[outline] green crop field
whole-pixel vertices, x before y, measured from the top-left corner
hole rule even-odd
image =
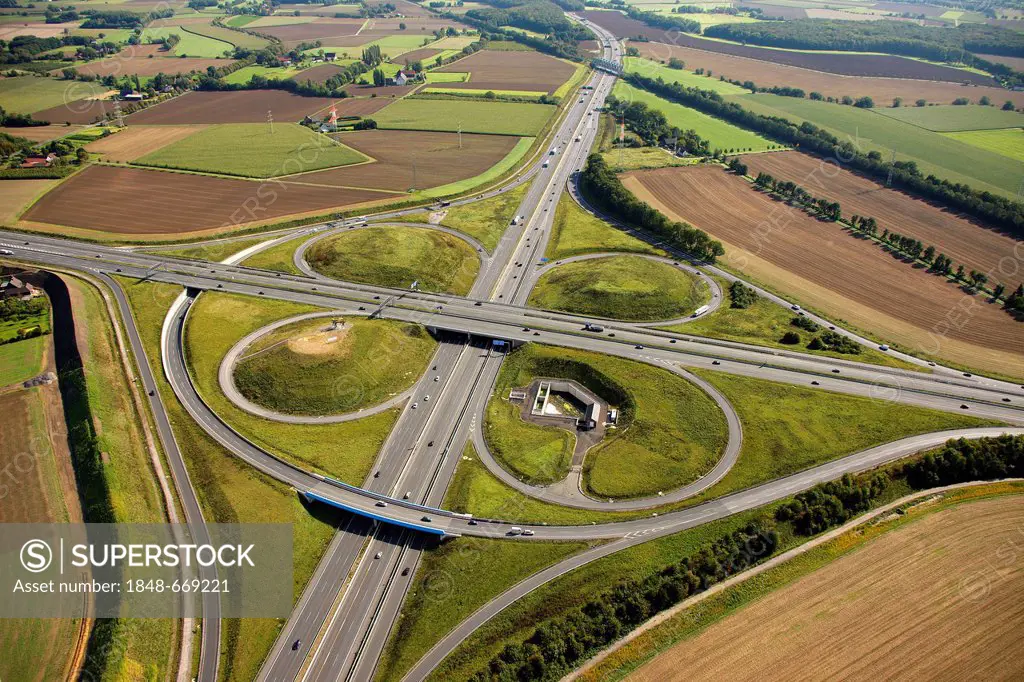
[[[1012,129],[968,131],[945,133],[947,137],[993,152],[1006,156],[1019,162],[1024,162],[1024,130],[1017,128]]]
[[[258,339],[244,351],[235,368],[235,381],[240,392],[256,404],[287,414],[324,415],[351,412],[378,404],[403,391],[421,376],[437,345],[424,328],[416,325],[386,320],[369,320],[361,318],[343,318],[344,325],[334,329],[330,318],[319,318],[286,325]]]
[[[484,98],[488,93],[492,93],[497,96],[508,97],[517,97],[525,99],[538,99],[547,93],[543,91],[509,90],[499,90],[460,88],[428,87],[423,89],[421,94],[449,95],[450,96]]]
[[[556,377],[576,380],[593,390],[619,410],[619,430],[607,433],[604,440],[589,451],[584,462],[584,484],[597,498],[641,496],[672,489],[693,480],[710,469],[719,458],[727,440],[724,416],[709,396],[682,377],[649,365],[582,351],[529,344],[514,351],[503,365],[487,410],[484,431],[494,455],[514,472],[537,482],[559,480],[567,473],[574,437],[569,431],[532,425],[519,418],[518,407],[505,400],[510,388],[526,386],[536,377]]]
[[[373,116],[380,128],[447,131],[452,132],[458,131],[461,126],[463,132],[501,134],[527,136],[536,136],[556,110],[556,106],[531,103],[495,102],[472,100],[441,100],[405,98],[395,102]]]
[[[583,209],[569,195],[562,195],[557,206],[550,239],[545,254],[548,259],[553,260],[589,253],[618,251],[622,252],[664,254],[659,250],[622,230],[616,228]]]
[[[0,78],[0,106],[8,112],[28,114],[64,104],[70,101],[104,92],[108,89],[98,84],[79,82],[69,82],[46,77],[25,76],[6,78]]]
[[[616,172],[635,170],[696,165],[702,160],[698,157],[689,156],[682,158],[674,155],[669,151],[660,147],[618,147],[602,153],[605,162]]]
[[[869,110],[824,102],[765,94],[735,96],[730,99],[757,113],[770,116],[781,116],[797,122],[809,121],[829,131],[841,139],[853,141],[862,153],[877,149],[887,159],[894,150],[897,160],[914,160],[923,174],[931,174],[1005,196],[1015,196],[1020,180],[1020,163],[1007,157]]]
[[[364,49],[372,45],[376,45],[380,46],[382,54],[394,57],[406,52],[422,47],[427,37],[432,39],[432,35],[426,35],[415,33],[404,34],[404,32],[373,40],[361,46],[357,49]]]
[[[462,295],[467,294],[479,270],[480,261],[472,247],[460,238],[441,231],[412,227],[375,227],[345,232],[319,241],[306,252],[306,259],[312,267],[322,274],[339,280],[360,282],[405,289],[415,280],[421,290]]]
[[[24,381],[37,375],[41,372],[43,363],[43,353],[47,346],[48,336],[40,336],[12,343],[0,345],[0,387]]]
[[[873,112],[933,131],[944,132],[1014,128],[1024,127],[1024,114],[1014,111],[1004,111],[995,106],[957,105],[938,105],[934,106],[918,107],[905,106],[894,108],[873,108]]]
[[[739,86],[720,80],[716,77],[710,77],[696,74],[691,71],[670,68],[651,60],[637,57],[625,57],[624,62],[627,73],[638,73],[650,78],[661,78],[666,82],[679,83],[687,87],[695,87],[716,92],[723,95],[744,94],[750,91]]]
[[[224,124],[211,126],[157,151],[138,159],[135,164],[250,177],[271,177],[352,164],[367,161],[367,156],[298,124],[276,122],[272,129],[265,123],[247,123],[243,124]]]
[[[179,36],[180,40],[171,51],[171,54],[177,57],[186,57],[215,58],[224,56],[225,52],[232,52],[234,47],[231,43],[193,33],[180,26],[149,28],[143,30],[141,38],[142,43],[151,43],[174,34]]]
[[[426,79],[427,83],[442,83],[463,82],[467,80],[469,74],[464,72],[426,72]]]
[[[655,261],[639,256],[622,255],[567,263],[556,267],[542,276],[531,293],[528,304],[535,307],[620,320],[641,321],[669,320],[687,316],[710,299],[708,287],[695,276],[667,263]]]
[[[683,130],[695,130],[699,136],[709,141],[712,149],[719,149],[741,151],[764,151],[782,146],[761,136],[687,107],[667,101],[645,91],[634,88],[620,81],[614,86],[613,92],[615,96],[628,102],[641,102],[664,113],[670,125],[676,126]]]

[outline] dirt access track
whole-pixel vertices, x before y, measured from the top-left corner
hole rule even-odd
[[[985,370],[1024,377],[1024,350],[1020,342],[1024,327],[996,306],[892,257],[875,244],[854,236],[834,223],[822,222],[759,191],[750,183],[716,165],[688,168],[668,168],[624,174],[623,181],[637,196],[674,219],[686,221],[723,241],[727,251],[721,263],[834,319],[845,321],[910,351],[924,353]]]
[[[651,27],[616,11],[588,10],[580,14],[622,39],[643,35],[651,41],[715,52],[832,73],[854,76],[871,76],[946,81],[955,83],[968,82],[980,85],[991,85],[995,82],[991,77],[963,70],[921,62],[897,56],[848,53],[805,52],[749,46],[706,39],[684,33]]]
[[[1019,597],[1024,587],[1024,566],[997,553],[1002,548],[1015,558],[1024,498],[1018,495],[963,504],[928,516],[876,538],[850,554],[766,596],[669,649],[628,677],[628,682],[729,680],[858,679],[1022,679],[1024,662],[1019,653],[1024,613]]]
[[[279,90],[242,90],[238,91],[196,91],[187,93],[130,115],[125,120],[130,125],[171,125],[266,122],[269,111],[277,122],[297,122],[307,116],[328,109],[336,100],[319,97],[303,97]],[[337,99],[339,115],[363,115],[360,113],[341,113],[346,101]],[[359,104],[360,100],[351,100],[355,104]],[[377,110],[388,103],[384,102]]]
[[[438,186],[479,175],[501,160],[514,148],[519,138],[511,136],[462,134],[462,148],[457,133],[371,130],[347,133],[336,136],[339,141],[375,159],[373,163],[355,165],[291,176],[285,179],[291,182],[339,187],[367,187],[405,192],[418,183],[420,189]],[[413,176],[413,161],[416,167],[415,180]]]
[[[153,238],[176,238],[230,230],[287,216],[313,215],[375,201],[393,201],[400,196],[391,193],[310,186],[272,180],[259,182],[218,178],[192,174],[103,166],[92,166],[64,182],[41,199],[22,216],[24,227],[97,238],[149,235]],[[78,230],[55,229],[47,226],[67,226]]]
[[[436,70],[442,72],[471,73],[468,82],[440,83],[439,87],[450,89],[505,90],[544,91],[551,94],[574,74],[576,68],[568,63],[537,52],[482,50]]]
[[[824,197],[840,203],[845,217],[856,215],[873,217],[879,222],[879,232],[886,229],[921,240],[926,246],[930,244],[966,267],[990,273],[990,282],[999,281],[1000,261],[1007,257],[1013,259],[1015,252],[1020,254],[1020,261],[1024,261],[1024,244],[982,224],[901,192],[886,187],[854,172],[840,168],[834,160],[827,161],[796,151],[746,155],[743,162],[748,165],[750,175],[754,176],[763,171],[777,178],[792,181],[802,186],[815,197]],[[1024,262],[1017,262],[1017,266],[1001,279],[1008,288],[1014,288],[1023,275]]]
[[[993,86],[918,79],[842,75],[700,49],[651,42],[635,44],[642,56],[657,61],[666,61],[674,57],[682,60],[690,72],[700,67],[711,72],[716,81],[720,75],[730,80],[744,81],[750,80],[760,87],[798,87],[809,93],[816,92],[839,99],[847,95],[853,97],[870,96],[877,106],[888,106],[895,97],[901,97],[908,106],[920,98],[929,102],[948,104],[958,97],[966,97],[976,102],[986,95],[997,105],[1009,99],[1019,107],[1024,106],[1024,92],[1016,92]]]

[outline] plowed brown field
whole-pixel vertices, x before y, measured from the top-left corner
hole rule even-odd
[[[573,75],[575,68],[570,64],[537,52],[481,50],[452,64],[439,68],[438,72],[470,72],[469,80],[462,83],[443,83],[444,88],[460,89],[547,91],[552,93]]]
[[[172,57],[166,52],[161,52],[158,45],[131,46],[111,57],[91,62],[75,67],[80,74],[88,74],[100,77],[111,75],[116,77],[132,74],[142,77],[150,77],[162,72],[168,75],[189,73],[195,71],[205,71],[209,66],[222,67],[231,64],[234,60],[224,59],[200,58],[185,57],[181,58]]]
[[[92,166],[63,183],[37,202],[23,217],[24,221],[130,235],[161,234],[174,235],[221,228],[225,229],[294,214],[311,213],[385,199],[393,199],[396,195],[370,191],[319,187],[274,181],[256,182],[208,177],[188,174],[103,166]]]
[[[662,654],[627,678],[630,682],[728,680],[744,681],[853,679],[956,680],[1009,680],[1024,677],[1024,659],[1019,655],[1024,624],[1024,567],[1018,552],[1024,498],[1017,496],[970,503],[935,513],[874,540],[862,548],[761,599]]]
[[[908,106],[920,98],[929,102],[948,104],[958,97],[967,97],[974,102],[987,95],[994,102],[1014,101],[1018,107],[1024,106],[1024,92],[1015,92],[996,87],[981,85],[967,86],[954,82],[915,79],[841,75],[700,49],[651,42],[636,44],[642,56],[659,61],[667,61],[671,56],[683,60],[688,70],[703,68],[731,80],[752,81],[760,87],[788,86],[801,88],[808,93],[816,91],[824,95],[839,98],[848,95],[852,97],[871,96],[877,106],[889,106],[895,97],[901,97]]]
[[[406,65],[411,64],[418,60],[422,60],[425,64],[432,62],[432,58],[443,51],[430,48],[420,48],[402,54],[391,60]]]
[[[893,258],[871,243],[851,236],[836,225],[821,222],[754,189],[750,183],[716,166],[636,171],[623,176],[625,184],[640,197],[673,218],[684,220],[708,232],[727,246],[724,263],[832,317],[846,321],[912,351],[923,352],[981,369],[1024,377],[1024,327],[995,306],[985,303],[981,297],[969,296],[956,287]]]
[[[115,111],[114,104],[112,100],[80,99],[68,103],[33,113],[32,117],[38,120],[48,121],[54,124],[88,124],[96,122],[104,118],[108,114],[113,115]]]
[[[840,54],[820,52],[805,52],[758,47],[705,39],[688,34],[651,27],[616,11],[588,10],[581,14],[620,37],[644,36],[652,41],[699,49],[822,71],[855,76],[872,76],[947,81],[957,83],[966,81],[982,85],[991,85],[994,80],[990,77],[954,68],[930,64],[896,56],[849,53]]]
[[[991,273],[990,280],[1001,281],[1012,289],[1024,275],[1024,244],[968,219],[903,193],[891,189],[855,173],[801,152],[789,151],[777,153],[748,155],[745,160],[753,176],[762,171],[775,177],[795,182],[817,197],[826,197],[841,204],[845,217],[855,214],[875,217],[881,228],[911,236],[964,264],[969,268]],[[1009,270],[1009,260],[1000,271],[1000,260],[1008,257],[1016,266]]]
[[[351,84],[344,87],[345,92],[354,97],[372,97],[372,96],[389,98],[400,97],[410,93],[419,86],[379,86],[356,84]]]
[[[325,46],[336,46],[332,39],[344,36],[355,36],[365,20],[361,19],[320,19],[313,22],[275,26],[258,27],[254,29],[256,32],[272,36],[284,42],[295,42],[320,40]],[[369,42],[367,39],[361,42]]]
[[[276,121],[299,121],[304,117],[328,108],[335,100],[329,98],[303,97],[279,90],[245,90],[227,92],[197,91],[188,93],[128,116],[126,120],[131,125],[172,125],[259,122],[267,121],[268,110]],[[338,99],[339,116],[343,107],[355,110],[362,106],[359,100],[351,100],[351,104]],[[374,111],[385,106],[386,102],[377,107]],[[352,111],[353,115],[362,115],[357,111]]]
[[[459,149],[458,134],[441,132],[389,131],[372,130],[341,134],[337,139],[377,160],[372,163],[290,176],[288,181],[322,185],[375,188],[400,191],[406,191],[414,186],[413,161],[416,165],[415,183],[422,189],[438,186],[477,175],[487,170],[511,151],[519,139],[511,136],[462,134],[462,149]]]
[[[180,140],[205,128],[202,124],[194,126],[135,126],[129,127],[115,134],[88,144],[85,147],[88,152],[102,155],[105,161],[130,162]]]

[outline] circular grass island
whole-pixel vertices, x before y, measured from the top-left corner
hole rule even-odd
[[[360,318],[343,318],[317,317],[282,326],[257,339],[242,351],[233,369],[233,380],[238,391],[249,401],[268,410],[284,414],[326,416],[346,413],[377,405],[405,391],[423,374],[438,344],[423,327],[408,323]]]
[[[334,279],[407,289],[413,281],[418,281],[418,288],[425,291],[463,295],[468,293],[479,271],[480,261],[476,252],[466,241],[447,233],[426,228],[390,227],[373,227],[348,231],[320,240],[310,246],[305,255],[306,260],[312,268],[321,274]]]
[[[669,371],[643,363],[585,351],[528,344],[513,351],[502,366],[492,397],[487,406],[483,432],[489,451],[503,468],[530,485],[549,485],[567,477],[580,434],[571,423],[563,426],[542,425],[523,419],[531,407],[529,396],[524,404],[508,400],[512,389],[526,387],[538,379],[563,379],[577,382],[619,412],[616,427],[607,429],[599,442],[588,447],[583,460],[583,492],[597,499],[625,499],[650,496],[670,491],[693,481],[711,470],[721,457],[729,438],[725,415],[711,396],[684,378]]]
[[[528,305],[539,308],[627,321],[662,321],[685,317],[710,300],[710,292],[706,284],[695,275],[671,264],[639,256],[622,255],[582,260],[557,266],[540,277],[528,300]]]

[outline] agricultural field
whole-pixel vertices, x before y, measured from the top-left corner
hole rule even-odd
[[[11,78],[0,78],[0,107],[11,113],[30,114],[55,107],[61,106],[70,101],[103,94],[108,89],[99,84],[73,83],[52,78],[36,76],[22,76]]]
[[[190,233],[210,233],[290,215],[303,215],[394,198],[395,195],[374,191],[323,187],[277,182],[272,187],[248,180],[207,177],[191,174],[132,168],[93,166],[66,180],[33,205],[21,218],[34,224],[34,228],[52,231],[54,225],[75,228],[70,233],[102,238],[111,235],[151,235],[178,236]]]
[[[436,230],[412,227],[377,227],[346,232],[318,241],[306,251],[305,259],[319,273],[335,279],[406,289],[416,280],[420,290],[461,295],[467,294],[480,268],[479,258],[470,245],[458,237]]]
[[[1020,660],[1012,654],[1019,627],[1024,623],[1011,595],[1024,587],[1024,574],[1017,565],[999,573],[999,580],[986,580],[993,547],[1003,546],[1016,536],[1024,497],[1015,495],[965,503],[930,514],[879,536],[825,565],[774,590],[705,628],[697,630],[626,678],[634,682],[671,679],[716,680],[725,675],[734,680],[785,679],[803,675],[830,679],[854,667],[867,677],[885,674],[897,659],[903,675],[952,678],[968,675],[993,676],[1024,674]],[[985,586],[985,599],[965,598],[964,577],[978,576],[978,584]],[[822,657],[817,642],[838,640],[845,644]]]
[[[945,81],[956,83],[968,82],[979,85],[991,85],[992,78],[972,72],[896,56],[861,53],[835,53],[802,51],[757,47],[699,37],[652,27],[614,11],[588,10],[580,14],[622,38],[640,35],[660,44],[666,43],[757,60],[846,75]]]
[[[620,146],[601,153],[605,161],[616,172],[645,169],[694,165],[701,162],[701,158],[689,157],[682,158],[661,147],[628,147]]]
[[[0,183],[0,225],[13,225],[22,211],[36,199],[54,187],[60,181],[56,180],[6,180]]]
[[[265,123],[225,124],[207,127],[135,160],[139,165],[261,178],[285,175],[366,162],[368,158],[325,135],[317,133],[297,124],[280,123],[270,127]]]
[[[256,65],[250,65],[239,69],[229,74],[223,79],[225,83],[234,84],[245,84],[249,82],[254,75],[262,76],[272,80],[274,78],[283,80],[301,73],[301,69],[288,67],[268,67]]]
[[[425,329],[416,325],[386,320],[368,320],[361,318],[339,318],[343,322],[335,327],[331,318],[318,318],[294,323],[277,329],[258,339],[245,349],[234,369],[234,379],[239,392],[253,403],[280,413],[303,415],[326,415],[348,413],[377,405],[404,391],[420,377],[437,346]],[[340,390],[339,377],[351,378],[349,385],[358,390]]]
[[[862,154],[876,149],[887,159],[895,150],[897,160],[914,160],[921,171],[1005,196],[1015,196],[1020,182],[1020,162],[892,118],[881,116],[871,110],[822,102],[765,94],[735,96],[734,101],[759,114],[784,117],[797,122],[810,121],[834,134],[842,140],[855,140]]]
[[[263,49],[269,45],[269,40],[240,31],[209,24],[198,24],[189,24],[187,29],[189,32],[227,43],[240,48],[256,50]]]
[[[293,47],[301,42],[310,42],[318,40],[325,46],[335,47],[346,46],[352,47],[370,42],[369,40],[356,35],[366,20],[360,18],[326,19],[319,19],[312,21],[301,21],[297,23],[282,23],[288,17],[270,17],[247,24],[246,28],[274,37],[285,43],[286,47]],[[277,25],[269,26],[260,24],[261,21],[273,21]]]
[[[154,152],[203,130],[206,126],[130,126],[116,133],[89,143],[85,147],[86,151],[101,156],[104,161],[127,163]]]
[[[177,35],[180,41],[166,54],[175,57],[220,58],[232,52],[234,47],[232,43],[191,32],[182,26],[172,26],[157,28],[146,28],[142,33],[141,40],[143,44],[153,43],[159,40],[168,38],[172,35]]]
[[[1003,129],[1001,130],[986,130],[955,132],[947,133],[945,135],[961,142],[969,144],[988,151],[1000,154],[1019,161],[1024,159],[1024,130],[1018,129]]]
[[[335,102],[331,98],[303,97],[279,90],[246,90],[229,92],[197,91],[179,96],[126,117],[128,125],[170,125],[267,122],[268,110],[277,122],[297,122],[305,116],[326,110]],[[343,102],[339,107],[339,116],[344,115],[342,111],[347,102]]]
[[[670,320],[684,317],[711,300],[707,286],[695,276],[669,264],[637,256],[622,255],[572,262],[557,266],[540,278],[531,293],[528,304],[534,307],[612,319],[636,321]]]
[[[70,126],[51,125],[49,126],[15,127],[8,127],[0,126],[0,132],[11,136],[24,138],[36,143],[46,142],[72,134],[83,130],[83,126],[78,125]]]
[[[636,43],[642,56],[650,60],[665,62],[674,57],[684,61],[688,72],[700,68],[711,72],[714,80],[720,75],[732,80],[743,81],[750,80],[760,87],[798,87],[808,92],[819,92],[825,97],[833,98],[871,96],[878,107],[890,105],[895,97],[901,97],[906,105],[911,105],[920,98],[932,103],[949,104],[957,98],[966,97],[976,102],[984,95],[1000,106],[1009,98],[1019,107],[1024,106],[1024,93],[1006,90],[991,84],[976,84],[968,86],[955,82],[909,78],[873,77],[841,74],[780,63],[770,60],[755,59],[677,45],[653,43]]]
[[[998,106],[956,105],[948,105],[922,107],[876,108],[874,112],[936,132],[947,132],[1017,128],[1024,128],[1024,114],[1014,111],[1003,111]]]
[[[724,242],[726,253],[723,263],[835,319],[849,322],[909,351],[940,357],[973,367],[1011,375],[1024,375],[1024,358],[1020,345],[1020,325],[997,306],[985,303],[981,297],[967,298],[957,287],[888,256],[878,246],[849,235],[838,226],[825,223],[756,191],[748,182],[715,166],[639,171],[622,176],[625,183],[636,195],[675,219],[685,220]],[[961,310],[969,303],[971,324],[952,326],[945,321],[950,310]],[[769,233],[765,235],[766,216]]]
[[[716,76],[698,75],[690,70],[671,68],[647,59],[634,57],[624,57],[624,65],[627,73],[638,73],[649,78],[662,78],[665,82],[682,84],[687,87],[693,87],[716,92],[724,96],[728,95],[745,94],[750,91],[728,82],[719,80]]]
[[[159,45],[138,45],[127,47],[116,55],[76,66],[75,70],[80,74],[101,77],[111,75],[117,77],[128,74],[149,77],[162,73],[170,75],[181,73],[204,72],[209,66],[222,67],[231,64],[234,60],[219,58],[224,51],[207,57],[192,56],[184,57],[175,57],[169,52],[162,52]],[[230,50],[233,46],[189,33],[208,48],[210,43],[217,43]],[[178,31],[179,35],[186,32]]]
[[[463,83],[448,84],[453,89],[469,88],[478,90],[511,91],[519,90],[542,91],[552,94],[573,76],[576,70],[573,64],[534,51],[524,52],[504,52],[489,50],[481,50],[452,64],[435,69],[435,73],[469,73],[469,78]]]
[[[458,135],[454,133],[370,130],[337,134],[334,139],[372,159],[372,163],[305,174],[289,179],[306,184],[339,187],[364,187],[405,192],[414,188],[419,189],[444,185],[480,175],[513,153],[520,140],[510,136],[462,134],[460,148]]]
[[[620,81],[614,85],[613,94],[618,98],[627,102],[641,102],[664,113],[669,124],[684,130],[694,130],[701,137],[707,140],[713,149],[722,149],[731,153],[758,152],[781,148],[780,145],[757,134],[682,105],[667,101],[651,93],[630,86]]]
[[[885,229],[919,239],[926,245],[934,245],[937,252],[945,254],[970,269],[990,272],[993,283],[1000,280],[1000,261],[1017,249],[1020,242],[996,230],[930,203],[884,186],[879,182],[842,168],[834,160],[826,162],[816,157],[796,151],[789,151],[747,157],[748,172],[752,177],[763,171],[775,177],[798,183],[814,196],[828,198],[841,204],[844,216],[858,215],[874,217],[878,222],[880,231]],[[1004,284],[1011,288],[1016,287],[1018,272],[1012,272],[1002,278]]]
[[[484,133],[504,135],[536,136],[555,112],[554,105],[507,102],[434,100],[430,99],[402,99],[392,104],[374,117],[380,128],[457,132],[461,126],[463,133]]]

